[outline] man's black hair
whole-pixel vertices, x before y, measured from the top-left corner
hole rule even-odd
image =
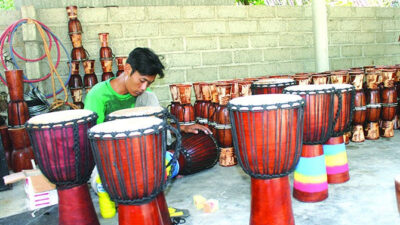
[[[150,75],[155,76],[158,74],[160,78],[164,78],[164,74],[163,71],[164,67],[159,58],[159,56],[154,53],[151,49],[147,48],[142,48],[138,47],[131,51],[127,59],[126,63],[130,64],[132,68],[132,74],[137,70],[140,74],[145,75]]]

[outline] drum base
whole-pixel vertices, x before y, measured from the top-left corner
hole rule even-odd
[[[328,182],[330,184],[338,184],[346,182],[350,179],[349,172],[348,162],[347,158],[346,149],[342,135],[338,137],[330,137],[323,147],[325,158]]]
[[[364,129],[365,133],[364,134],[366,139],[371,140],[375,140],[379,139],[379,123],[377,122],[368,122],[365,127]]]
[[[351,131],[347,132],[343,135],[344,142],[347,146],[350,142],[350,138],[352,135],[351,136]]]
[[[297,200],[304,202],[317,202],[325,200],[328,196],[328,186],[326,169],[325,158],[322,145],[303,145],[302,150],[301,156],[299,162],[296,167],[294,174],[293,195]]]
[[[354,142],[364,142],[365,140],[364,131],[362,130],[364,130],[362,125],[354,125],[353,127],[351,141]]]
[[[171,225],[172,223],[170,218],[166,201],[163,193],[160,193],[156,198],[148,203],[140,205],[127,205],[119,204],[118,209],[118,215],[119,225],[130,225],[134,224],[147,225]]]
[[[237,164],[237,160],[236,156],[234,152],[234,148],[232,147],[228,148],[220,148],[220,152],[219,165],[224,167],[228,167],[233,166]]]
[[[284,177],[264,180],[251,178],[251,208],[250,225],[265,225],[269,224],[280,225],[294,225],[295,223],[293,214],[292,207],[290,192],[290,188],[288,176]]]
[[[394,136],[394,125],[393,121],[382,121],[382,124],[380,130],[380,136],[383,137],[389,138]]]
[[[396,176],[398,177],[395,177],[395,192],[397,201],[397,205],[399,214],[400,214],[400,176]]]
[[[62,190],[58,189],[59,203],[59,225],[100,225],[89,193],[88,184],[83,184],[72,188]]]
[[[11,155],[12,163],[11,163],[13,171],[15,172],[19,172],[23,170],[32,169],[32,164],[31,160],[35,158],[34,157],[33,151],[31,146],[29,146],[21,149],[15,150],[13,150]]]

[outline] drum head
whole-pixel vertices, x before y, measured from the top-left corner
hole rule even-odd
[[[333,88],[333,86],[329,84],[323,84],[321,85],[298,85],[287,87],[284,90],[284,92],[296,93],[298,94],[305,93],[309,94],[324,93],[328,93],[332,92]]]
[[[38,115],[33,117],[27,121],[27,124],[34,125],[39,125],[43,126],[44,125],[65,124],[69,122],[73,122],[77,121],[79,123],[81,119],[85,118],[86,121],[88,117],[92,116],[94,120],[94,117],[95,113],[89,110],[81,109],[78,109],[74,110],[68,110],[53,112]]]
[[[238,110],[243,111],[254,110],[273,109],[282,108],[286,108],[303,105],[304,103],[303,98],[297,95],[283,94],[264,94],[258,95],[247,96],[236,98],[230,101],[229,104],[232,110]]]
[[[153,133],[163,128],[163,120],[155,117],[138,117],[136,118],[132,118],[115,120],[106,122],[96,125],[89,130],[89,133],[96,135],[103,135],[103,137],[110,137],[114,136],[116,137],[139,136],[145,134]]]
[[[284,79],[274,78],[270,78],[268,79],[262,79],[255,82],[252,84],[256,87],[260,87],[277,86],[283,86],[294,85],[296,82],[292,79]]]
[[[113,112],[108,115],[107,114],[107,119],[110,120],[127,118],[138,117],[152,116],[160,114],[161,115],[164,109],[165,108],[163,108],[159,106],[144,106],[142,107],[137,107],[119,110]]]
[[[354,89],[354,86],[349,84],[331,84],[331,86],[337,90],[343,91],[341,92],[348,91]]]

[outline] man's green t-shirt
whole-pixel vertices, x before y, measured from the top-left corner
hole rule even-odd
[[[99,83],[94,86],[89,92],[86,96],[84,104],[84,108],[92,111],[97,113],[98,117],[97,124],[104,122],[106,115],[118,110],[129,108],[134,108],[136,101],[136,97],[129,94],[122,95],[113,90],[110,83],[111,79],[107,80]]]

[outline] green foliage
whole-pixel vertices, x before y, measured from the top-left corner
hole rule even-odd
[[[0,0],[0,10],[9,10],[14,9],[14,0]]]

